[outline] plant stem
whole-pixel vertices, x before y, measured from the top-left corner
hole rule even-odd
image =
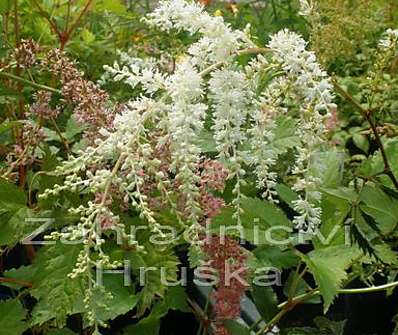
[[[61,38],[61,32],[60,32],[56,23],[41,6],[36,0],[33,0],[34,5],[36,6],[42,16],[47,20],[50,25],[51,28],[58,37],[60,40]]]
[[[70,149],[69,144],[67,140],[63,135],[56,122],[54,119],[54,118],[51,117],[51,121],[54,126],[54,128],[60,139],[63,144],[68,155],[70,154]]]
[[[249,331],[251,331],[255,329],[263,320],[264,322],[264,320],[261,316],[259,319],[252,324],[251,325],[249,328]]]
[[[0,77],[1,77],[14,80],[25,84],[32,87],[42,90],[45,90],[54,93],[61,94],[61,91],[59,90],[45,85],[39,84],[36,83],[26,79],[7,72],[0,71]]]
[[[278,16],[275,3],[274,0],[271,0],[273,14],[274,16],[274,20],[276,21],[278,20]]]
[[[398,286],[398,281],[394,281],[396,282],[393,282],[378,286],[367,287],[363,288],[345,289],[341,289],[337,290],[338,295],[339,294],[362,294],[378,292],[393,288]],[[296,303],[300,303],[314,296],[319,295],[320,295],[320,290],[316,289],[292,298],[292,301]],[[284,307],[284,306],[288,304],[288,300],[278,305],[279,310],[280,309]]]
[[[70,17],[71,11],[71,0],[68,0],[67,3],[67,13],[66,17],[65,30],[68,30]]]
[[[319,289],[315,289],[290,299],[282,303],[277,306],[280,310],[261,330],[256,333],[256,335],[261,335],[270,330],[276,323],[282,319],[284,315],[297,305],[314,296],[320,295]],[[337,290],[337,294],[362,294],[378,292],[393,288],[398,286],[398,281],[393,282],[382,285],[362,288],[346,289],[341,289]]]
[[[236,52],[237,53],[233,56],[248,55],[254,54],[252,55],[266,53],[270,51],[270,49],[266,48],[246,48],[248,49],[243,49]],[[199,73],[202,77],[208,74],[212,71],[223,65],[227,60],[227,59],[213,64],[208,67],[201,72]]]
[[[249,48],[241,50],[237,52],[237,55],[242,55],[257,54],[261,54],[266,53],[271,51],[271,49],[267,48],[262,48],[252,47],[254,48]]]
[[[286,304],[273,318],[256,333],[256,335],[260,335],[265,333],[271,330],[273,326],[279,322],[283,317],[285,314],[289,312],[291,308],[290,305]]]
[[[13,283],[21,286],[28,287],[32,287],[32,283],[15,279],[14,278],[10,278],[0,277],[0,284],[1,282],[6,283]]]
[[[73,22],[69,29],[65,28],[67,29],[63,32],[62,37],[60,41],[61,42],[61,46],[60,49],[63,50],[67,42],[68,42],[74,31],[78,26],[81,20],[88,11],[90,7],[93,0],[88,0],[85,5],[83,9],[80,13],[76,20]]]
[[[359,110],[370,126],[374,135],[376,142],[380,150],[384,165],[384,172],[390,179],[396,189],[398,190],[398,180],[394,174],[392,170],[383,144],[380,136],[378,132],[377,127],[375,120],[371,117],[371,111],[368,110],[362,107],[360,103],[352,96],[338,84],[336,80],[333,81],[334,86],[338,92],[343,97],[349,102],[358,110]]]
[[[301,261],[296,268],[295,276],[292,283],[291,287],[289,291],[289,298],[292,298],[294,294],[295,294],[300,281],[303,277],[308,269],[306,265],[303,270],[300,272],[299,272],[301,264]]]

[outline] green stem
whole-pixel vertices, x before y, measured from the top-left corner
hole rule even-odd
[[[61,91],[57,89],[44,85],[32,82],[32,81],[26,79],[7,72],[4,72],[0,71],[0,77],[1,77],[14,80],[25,84],[32,87],[42,90],[48,91],[54,93],[61,94]]]
[[[63,135],[54,118],[52,116],[50,119],[53,125],[55,130],[64,146],[68,155],[70,154],[70,149],[68,141]]]
[[[262,321],[264,321],[262,317],[261,317],[256,321],[249,327],[249,331],[253,331]]]
[[[250,55],[254,55],[266,53],[270,51],[270,49],[266,48],[260,48],[254,47],[252,48],[248,48],[237,51],[233,56]],[[208,74],[212,71],[222,66],[227,60],[228,59],[221,61],[220,61],[211,65],[205,69],[201,72],[200,71],[200,76],[204,76]]]
[[[278,16],[276,6],[274,2],[274,0],[271,0],[272,9],[275,21],[278,21]]]
[[[345,289],[341,289],[337,290],[337,294],[362,294],[378,292],[393,288],[398,286],[398,281],[393,282],[382,285],[362,288]],[[320,292],[317,288],[316,290],[310,291],[306,293],[299,295],[293,298],[292,299],[291,301],[295,303],[299,303],[319,294],[320,296]],[[287,305],[288,301],[286,301],[278,305],[279,310],[280,309]]]
[[[282,317],[298,304],[299,304],[310,298],[321,294],[318,288],[308,292],[297,296],[286,301],[282,303],[277,306],[280,311],[261,329],[255,335],[261,335],[270,330],[276,323],[282,319]],[[362,294],[378,292],[393,288],[398,286],[398,281],[393,282],[389,283],[383,285],[370,287],[349,289],[343,289],[337,290],[337,294]]]
[[[271,330],[274,325],[278,323],[280,319],[282,319],[285,314],[290,310],[290,306],[289,308],[287,304],[283,309],[278,312],[273,318],[256,333],[256,335],[261,335]]]
[[[301,273],[299,270],[302,263],[300,262],[297,266],[294,279],[293,280],[291,287],[289,291],[289,298],[290,298],[295,294],[300,281],[306,272],[307,270],[307,266],[305,266]]]

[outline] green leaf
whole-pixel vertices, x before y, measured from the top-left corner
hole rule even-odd
[[[308,293],[308,291],[312,288],[303,278],[299,276],[295,269],[291,269],[291,270],[283,288],[283,292],[286,297],[292,296],[296,296],[302,294]],[[318,304],[322,302],[319,295],[315,295],[302,302],[308,304]]]
[[[198,142],[202,152],[205,153],[217,152],[217,148],[216,150],[217,145],[213,137],[213,134],[209,131],[205,129],[204,129],[200,132]]]
[[[61,141],[60,137],[57,132],[51,129],[46,127],[42,127],[42,129],[46,137],[45,139],[47,142],[52,141],[60,142]]]
[[[271,144],[277,151],[277,152],[282,153],[286,151],[286,149],[293,148],[297,146],[299,139],[296,133],[297,124],[296,121],[292,118],[284,116],[277,118],[276,123],[276,127],[273,133],[274,134],[274,138]]]
[[[292,267],[296,265],[299,259],[297,255],[295,255],[291,249],[284,250],[277,246],[272,246],[264,245],[256,248],[253,252],[256,257],[260,262],[264,266],[273,266],[278,268],[287,269]]]
[[[82,247],[81,245],[74,245],[57,243],[40,249],[36,256],[33,266],[35,273],[33,280],[32,294],[38,301],[32,312],[32,325],[41,324],[54,318],[58,327],[64,326],[68,315],[72,314],[74,302],[84,296],[84,288],[82,280],[79,278],[72,280],[67,276],[73,269],[76,263],[78,255]]]
[[[379,225],[380,230],[383,234],[387,234],[393,231],[396,227],[398,223],[398,200],[391,197],[382,191],[380,188],[366,185],[362,190],[360,194],[360,199],[365,205],[360,206],[361,210],[367,214],[373,217],[375,221],[380,224]]]
[[[264,321],[268,322],[277,314],[278,310],[277,305],[278,307],[278,301],[276,295],[271,286],[262,286],[252,285],[252,296],[255,304],[258,310]]]
[[[393,265],[398,265],[398,256],[397,252],[392,249],[387,243],[380,243],[373,246],[376,257],[381,261],[386,264]]]
[[[347,202],[351,203],[356,201],[358,197],[358,196],[355,191],[349,188],[341,187],[339,188],[323,188],[321,189],[323,193],[328,195],[328,196],[340,201]]]
[[[139,301],[138,302],[138,315],[142,315],[152,304],[159,297],[164,297],[170,287],[162,284],[161,277],[162,268],[166,279],[171,282],[175,282],[177,279],[177,274],[179,262],[172,249],[168,249],[164,250],[155,248],[153,244],[151,247],[147,249],[147,253],[139,255],[135,252],[126,255],[127,259],[130,259],[133,271],[138,278],[141,267],[147,270],[145,274],[145,284],[142,289],[138,294]]]
[[[98,320],[106,321],[115,319],[117,316],[125,314],[134,308],[138,301],[138,296],[136,296],[132,285],[125,285],[123,274],[117,273],[113,274],[103,274],[103,287],[106,293],[109,293],[113,296],[110,298],[105,294],[103,290],[94,289],[95,314]],[[73,303],[74,305],[72,313],[81,313],[85,311],[83,299],[82,297],[77,297]]]
[[[292,223],[280,209],[275,205],[267,201],[256,198],[243,198],[241,205],[243,212],[241,215],[241,219],[243,227],[243,235],[241,238],[247,240],[256,245],[279,243],[284,243],[292,230]],[[221,213],[216,217],[212,221],[211,229],[215,232],[220,232],[220,227],[236,226],[236,219],[233,219],[234,209],[228,207],[223,209]],[[227,233],[238,233],[242,235],[242,232],[232,228],[230,230],[226,230]]]
[[[16,269],[11,269],[4,272],[4,277],[18,280],[27,282],[31,282],[34,274],[34,272],[31,265],[27,266],[22,266]],[[18,289],[22,287],[21,285],[14,283],[2,283],[3,286],[6,286],[11,288]]]
[[[276,189],[277,192],[279,197],[287,204],[292,208],[293,208],[293,201],[297,200],[298,198],[298,194],[292,190],[291,189],[291,188],[284,184],[278,184],[275,189]]]
[[[0,179],[0,203],[10,204],[21,207],[26,205],[27,199],[25,193],[14,184],[8,182],[2,179]]]
[[[64,131],[63,135],[68,141],[72,140],[75,136],[81,134],[84,130],[86,127],[85,125],[78,123],[75,119],[73,115],[68,119],[66,126],[65,133]]]
[[[90,44],[95,41],[95,36],[92,32],[85,28],[86,29],[83,29],[81,33],[81,37],[84,43],[89,44]]]
[[[244,217],[249,224],[249,222],[253,223],[252,219],[259,219],[264,222],[269,226],[282,226],[291,227],[292,225],[282,210],[280,210],[277,206],[270,202],[256,198],[246,198],[242,200],[242,208],[244,212]]]
[[[315,328],[307,327],[293,327],[295,328],[290,328],[282,330],[281,335],[328,335],[330,334],[325,334],[325,332],[321,332],[321,331]]]
[[[337,293],[343,282],[347,277],[346,269],[352,265],[352,261],[361,254],[357,248],[345,246],[333,246],[326,248],[313,250],[308,254],[302,256],[319,287],[319,289],[324,301],[324,312],[326,313],[333,301]]]
[[[21,126],[21,123],[18,121],[9,121],[7,122],[3,122],[0,126],[0,134],[13,128],[14,127]]]
[[[12,245],[16,243],[25,237],[29,232],[33,231],[38,227],[32,227],[31,223],[26,220],[34,217],[32,212],[29,208],[25,207],[21,208],[15,212],[11,213],[11,217],[9,216],[7,220],[4,215],[0,215],[0,227],[1,231],[0,240],[0,245]]]
[[[170,287],[167,292],[165,303],[168,307],[169,309],[176,310],[183,312],[190,312],[190,310],[189,306],[187,302],[187,296],[183,286],[175,286],[174,287]]]
[[[396,314],[393,319],[393,321],[395,324],[395,325],[392,335],[398,335],[398,314]]]
[[[328,151],[322,152],[318,152],[313,155],[311,165],[311,173],[314,177],[318,177],[321,181],[324,188],[338,188],[341,183],[343,175],[343,168],[345,155],[343,152],[333,149]]]
[[[138,324],[127,326],[127,327],[123,329],[123,335],[155,335],[159,333],[160,327],[160,319],[147,318],[149,319],[144,319],[137,323]]]
[[[160,322],[161,318],[167,314],[170,309],[177,310],[184,312],[189,312],[190,310],[186,300],[187,299],[185,291],[182,286],[172,286],[174,287],[169,287],[165,295],[164,299],[157,302],[153,307],[149,315],[139,321],[136,325],[132,325],[127,327],[123,330],[123,334],[146,334],[158,334],[160,327]]]
[[[25,311],[19,300],[12,300],[0,301],[0,335],[19,335],[23,333],[28,327],[28,325],[25,321]]]
[[[191,268],[194,268],[201,265],[205,257],[204,254],[203,249],[199,247],[196,245],[191,245],[189,248],[188,252],[188,256],[189,264]]]
[[[360,249],[366,254],[373,255],[375,256],[375,252],[373,244],[373,240],[378,237],[378,233],[377,233],[367,224],[360,211],[356,211],[357,215],[354,216],[355,220],[351,226],[350,233],[353,241],[356,242]]]
[[[334,321],[330,320],[325,317],[319,316],[314,319],[314,323],[322,330],[329,330],[331,331],[331,335],[344,335],[344,330],[346,322],[346,320],[338,321]]]
[[[224,321],[224,325],[227,330],[232,334],[230,335],[250,335],[250,331],[248,327],[242,324],[235,320],[226,320],[228,321]]]
[[[98,11],[108,11],[117,14],[123,14],[127,11],[121,0],[97,0],[95,6],[95,10]]]
[[[322,214],[321,218],[322,224],[319,229],[319,231],[312,240],[315,248],[323,248],[332,245],[340,245],[345,243],[347,237],[345,224],[351,213],[351,204],[345,200],[341,200],[325,195],[322,199],[321,204]]]
[[[374,219],[369,215],[367,215],[360,207],[360,212],[365,221],[369,226],[372,230],[373,230],[378,234],[382,234],[382,233],[378,225]]]
[[[369,143],[367,137],[361,134],[357,134],[359,133],[353,135],[353,141],[356,146],[364,152],[367,153],[369,149]]]
[[[12,1],[10,0],[2,0],[0,3],[0,14],[4,14],[11,10]]]
[[[397,137],[389,139],[383,140],[384,144],[384,148],[389,161],[391,166],[392,171],[397,177],[398,173],[398,141]],[[383,171],[384,169],[384,163],[379,149],[372,157],[368,159],[369,162],[364,168],[363,174],[367,176],[374,175]],[[392,183],[389,177],[381,174],[378,178],[382,181],[385,186],[389,187],[394,188]]]

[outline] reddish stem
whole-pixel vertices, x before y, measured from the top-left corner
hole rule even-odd
[[[32,287],[32,283],[24,281],[18,280],[19,279],[10,278],[0,277],[0,283],[2,282],[7,283],[11,283],[26,287]]]
[[[71,37],[74,31],[78,26],[81,20],[87,13],[90,7],[93,0],[88,0],[85,5],[83,9],[80,13],[76,20],[73,22],[69,29],[67,28],[66,27],[67,31],[62,32],[62,36],[60,36],[61,48],[59,49],[63,50],[65,46]]]
[[[384,174],[388,176],[391,181],[396,189],[398,190],[398,180],[394,174],[392,170],[382,141],[379,133],[378,132],[377,125],[374,119],[372,118],[371,111],[364,109],[359,102],[339,85],[336,81],[332,81],[336,89],[340,94],[343,97],[348,101],[356,108],[357,108],[365,119],[369,124],[371,128],[380,151],[384,165]]]

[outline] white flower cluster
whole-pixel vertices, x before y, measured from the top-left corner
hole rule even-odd
[[[299,15],[306,16],[310,16],[313,11],[314,5],[313,0],[299,0],[300,5],[300,9],[298,13]]]
[[[240,189],[248,167],[253,166],[257,179],[257,185],[267,200],[275,202],[277,174],[271,170],[280,153],[272,147],[274,122],[275,117],[286,113],[285,99],[291,95],[301,100],[298,131],[302,144],[297,146],[297,159],[293,172],[299,177],[293,188],[305,194],[304,201],[320,200],[316,190],[317,180],[309,174],[311,157],[322,142],[323,121],[332,103],[331,85],[325,72],[321,70],[313,53],[306,50],[306,42],[297,34],[283,30],[271,37],[268,47],[272,53],[272,63],[259,56],[250,66],[242,67],[235,62],[233,55],[247,45],[251,46],[246,33],[234,31],[219,17],[212,17],[203,11],[200,5],[179,0],[161,2],[160,6],[146,19],[149,23],[167,31],[171,29],[185,30],[193,34],[198,32],[203,36],[187,48],[186,58],[176,65],[175,72],[170,75],[159,72],[159,67],[154,59],[144,60],[122,54],[122,61],[125,65],[121,68],[116,64],[107,70],[114,75],[113,80],[121,80],[133,87],[141,83],[149,96],[130,102],[125,110],[117,116],[114,125],[115,131],[102,130],[101,134],[106,139],[98,140],[96,148],[89,148],[77,158],[65,163],[61,171],[75,175],[77,171],[85,171],[87,166],[113,160],[115,166],[113,171],[100,170],[93,174],[87,173],[86,178],[68,177],[66,186],[59,187],[59,192],[66,187],[90,189],[97,192],[110,183],[126,194],[132,203],[156,230],[156,222],[146,196],[140,190],[145,182],[139,171],[155,171],[160,162],[153,158],[154,147],[147,142],[150,133],[160,132],[159,143],[169,142],[171,157],[170,170],[174,175],[181,193],[185,195],[186,207],[191,223],[197,221],[201,211],[198,202],[198,181],[195,172],[201,153],[198,141],[208,109],[213,117],[211,127],[220,159],[227,160],[232,172],[231,176],[237,179],[234,202],[239,216]],[[282,69],[282,74],[276,76],[257,99],[255,91],[260,71],[274,71],[276,66]],[[225,47],[226,39],[231,47],[227,57],[217,52]],[[164,95],[155,99],[151,95],[158,87],[162,86]],[[305,205],[300,201],[296,209],[300,214]],[[312,230],[316,223],[311,221],[311,212],[307,217]],[[206,54],[197,51],[200,45],[205,46]],[[201,66],[211,61],[210,65],[200,72]],[[205,77],[209,77],[207,89],[205,83]]]
[[[255,109],[252,113],[253,125],[249,132],[251,136],[250,141],[250,164],[254,166],[254,171],[257,177],[257,186],[262,192],[263,198],[275,203],[279,201],[276,199],[277,193],[274,188],[277,184],[277,173],[270,171],[276,162],[279,152],[272,147],[272,143],[274,138],[275,118],[279,115],[284,115],[287,111],[283,105],[285,94],[289,86],[289,81],[284,77],[280,77],[273,81],[266,89],[259,100]]]
[[[315,233],[321,222],[321,213],[322,213],[321,209],[316,207],[308,201],[301,199],[293,201],[294,208],[299,214],[295,219],[296,228],[304,232],[311,234]]]
[[[178,189],[185,195],[187,208],[190,212],[190,218],[196,224],[200,211],[200,207],[198,203],[199,190],[197,185],[198,179],[195,173],[196,167],[200,160],[200,155],[201,151],[197,143],[198,136],[203,127],[204,120],[208,106],[198,101],[202,98],[204,92],[202,87],[203,81],[201,76],[192,64],[188,61],[185,61],[177,66],[175,73],[171,75],[168,81],[167,89],[172,101],[168,115],[168,127],[171,144],[172,162],[171,168],[176,172],[176,178],[181,184]]]
[[[246,43],[250,43],[246,33],[241,31],[234,30],[224,23],[222,16],[213,17],[203,10],[203,6],[196,2],[189,3],[184,0],[175,0],[171,1],[161,1],[160,6],[156,9],[144,19],[146,22],[164,31],[168,32],[173,29],[186,31],[192,34],[200,33],[203,37],[189,47],[188,52],[194,62],[200,67],[211,62],[215,62],[224,61]]]
[[[299,35],[284,29],[272,36],[267,46],[274,52],[274,60],[282,65],[288,76],[295,79],[295,88],[304,99],[304,101],[313,108],[315,112],[325,111],[328,112],[330,107],[334,106],[333,101],[332,86],[327,74],[320,66],[317,62],[314,52],[306,50],[307,42]]]
[[[293,204],[299,215],[294,219],[298,229],[313,232],[319,227],[321,211],[318,207],[317,179],[311,175],[311,159],[322,144],[323,124],[332,102],[331,84],[325,72],[321,70],[313,53],[306,50],[306,42],[297,34],[284,30],[272,36],[267,49],[257,49],[261,52],[268,51],[273,57],[257,56],[247,65],[240,64],[235,56],[249,50],[252,54],[255,46],[246,32],[232,30],[220,17],[210,17],[200,5],[179,0],[161,1],[159,6],[145,21],[165,31],[173,29],[185,30],[199,38],[187,48],[186,53],[176,65],[173,73],[162,72],[162,68],[156,59],[144,60],[122,55],[122,66],[107,67],[108,79],[124,82],[134,88],[142,84],[142,94],[128,103],[115,119],[112,131],[102,129],[95,145],[80,152],[78,157],[69,159],[55,172],[66,175],[65,184],[48,191],[46,195],[54,195],[66,189],[100,196],[100,200],[80,209],[81,221],[68,232],[74,236],[86,236],[86,244],[90,246],[80,258],[75,274],[86,273],[92,264],[90,254],[93,250],[102,255],[102,237],[93,228],[100,221],[107,226],[111,222],[123,229],[118,217],[109,209],[114,197],[137,211],[142,219],[146,221],[153,231],[160,232],[160,226],[150,187],[159,190],[162,205],[167,204],[177,217],[183,229],[190,229],[199,225],[202,213],[200,202],[198,169],[202,153],[200,137],[204,127],[211,132],[216,143],[217,157],[226,163],[236,183],[233,189],[235,216],[240,223],[242,188],[247,173],[253,173],[257,178],[257,186],[268,201],[277,202],[275,188],[279,176],[273,169],[280,155],[286,152],[288,148],[279,148],[273,144],[277,117],[288,113],[298,118],[297,135],[301,138],[296,147],[297,159],[291,170],[296,177],[294,188],[300,193],[300,198]],[[265,87],[261,79],[265,75],[270,78]]]
[[[246,125],[249,108],[250,98],[250,93],[248,81],[244,72],[234,70],[227,68],[216,70],[211,73],[211,77],[209,81],[209,95],[214,104],[213,121],[214,123],[212,127],[220,158],[228,160],[230,164],[231,177],[235,177],[237,181],[233,190],[235,197],[233,203],[236,209],[236,217],[240,225],[240,215],[242,211],[240,207],[242,194],[241,189],[245,172],[242,166],[243,156],[238,147],[246,138],[246,131],[244,127]]]
[[[144,59],[135,57],[131,57],[125,53],[119,53],[120,61],[123,65],[121,67],[117,61],[111,66],[105,65],[104,67],[105,73],[101,79],[100,83],[109,80],[110,78],[114,81],[122,81],[133,88],[137,87],[140,84],[145,92],[150,93],[154,93],[165,87],[165,76],[157,67],[157,65],[154,59]]]
[[[299,177],[293,187],[297,191],[305,191],[305,198],[297,202],[294,207],[296,211],[302,214],[294,219],[297,228],[312,231],[316,231],[319,221],[319,208],[309,211],[313,206],[310,201],[320,201],[320,193],[316,190],[320,180],[311,175],[311,161],[323,139],[322,137],[325,129],[324,125],[325,121],[330,115],[330,110],[335,107],[333,100],[332,85],[326,72],[324,72],[316,61],[316,57],[313,52],[306,50],[307,42],[298,35],[287,30],[283,30],[271,37],[268,47],[274,51],[274,60],[282,66],[287,76],[293,83],[294,90],[303,102],[300,108],[300,126],[297,131],[302,144],[298,149],[296,165],[293,169],[293,173]]]
[[[246,122],[248,110],[249,98],[249,88],[246,79],[245,73],[228,69],[216,70],[211,74],[209,82],[209,93],[214,105],[214,111],[213,115],[214,123],[212,127],[218,150],[222,156],[229,157],[237,144],[241,143],[245,138],[245,132],[243,128]]]
[[[389,28],[385,33],[383,38],[379,41],[379,47],[383,49],[388,49],[395,48],[398,44],[398,29],[394,29]]]

